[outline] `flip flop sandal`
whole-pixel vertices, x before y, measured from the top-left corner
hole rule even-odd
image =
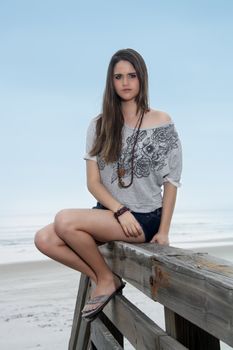
[[[86,304],[87,305],[97,304],[101,303],[100,305],[93,309],[88,311],[82,311],[82,318],[86,319],[87,320],[92,321],[103,309],[111,299],[125,287],[126,283],[122,281],[121,285],[111,294],[109,295],[101,295],[89,300]]]

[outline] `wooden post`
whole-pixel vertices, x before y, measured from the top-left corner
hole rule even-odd
[[[77,299],[74,314],[72,327],[68,350],[86,350],[88,349],[90,334],[90,324],[81,319],[81,311],[85,304],[87,298],[89,294],[90,286],[90,282],[89,278],[85,275],[81,274],[79,286]]]
[[[219,340],[212,335],[182,317],[176,313],[165,307],[164,309],[165,313],[165,317],[166,333],[171,336],[185,346],[190,350],[220,350],[220,344]]]

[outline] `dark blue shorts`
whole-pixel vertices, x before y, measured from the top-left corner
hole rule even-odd
[[[160,224],[162,211],[162,207],[160,208],[154,210],[154,211],[147,213],[142,213],[131,211],[131,212],[140,224],[144,232],[145,236],[145,242],[149,242],[158,231]],[[98,202],[97,201],[97,205],[92,209],[108,209]]]

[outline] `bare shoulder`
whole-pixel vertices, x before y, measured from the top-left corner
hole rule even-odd
[[[163,111],[155,110],[154,109],[150,109],[145,115],[146,116],[145,121],[148,127],[151,126],[163,124],[167,124],[171,122],[172,122],[172,120],[169,114]]]

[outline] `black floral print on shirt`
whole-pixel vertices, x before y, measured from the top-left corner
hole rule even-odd
[[[170,124],[165,127],[158,127],[153,129],[143,130],[140,131],[134,153],[134,176],[138,178],[147,177],[150,175],[151,171],[160,171],[167,165],[169,153],[174,149],[178,148],[178,135],[173,124]],[[119,162],[124,167],[125,171],[124,179],[127,179],[131,174],[131,161],[133,145],[136,136],[135,134],[127,137],[125,145],[124,144]],[[113,164],[113,171],[111,181],[112,183],[117,180],[117,162]],[[100,170],[104,170],[105,164],[104,160],[98,157],[98,165]]]

